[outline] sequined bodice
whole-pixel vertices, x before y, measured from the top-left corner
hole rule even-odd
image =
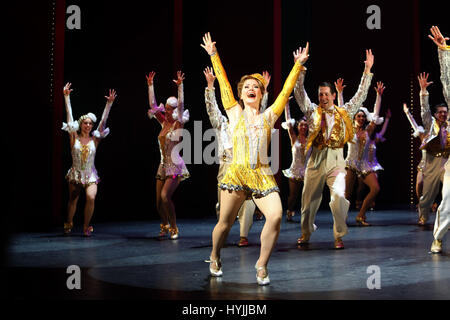
[[[95,157],[96,153],[96,148],[93,138],[86,144],[82,144],[78,137],[75,141],[71,151],[72,155],[72,167],[78,170],[82,171],[91,170],[94,166]]]
[[[296,170],[296,169],[305,171],[304,170],[304,169],[306,165],[307,155],[305,151],[306,151],[306,142],[304,143],[299,142],[301,141],[296,140],[294,144],[292,146],[292,159],[291,170]]]
[[[248,120],[243,112],[234,129],[232,138],[233,144],[233,163],[246,166],[254,169],[263,165],[268,165],[267,156],[267,152],[270,141],[270,137],[271,129],[263,114],[259,114],[255,123],[251,124]]]
[[[163,135],[163,129],[158,137],[161,160],[160,164],[166,164],[166,165],[170,164],[179,163],[178,161],[182,159],[176,151],[173,155],[172,152],[173,148],[181,141],[176,138],[175,131],[174,126],[175,128],[175,121],[169,128],[167,132]]]

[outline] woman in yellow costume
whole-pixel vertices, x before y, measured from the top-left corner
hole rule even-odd
[[[279,194],[279,190],[267,160],[267,152],[271,131],[276,121],[282,113],[304,64],[308,58],[308,51],[309,45],[294,52],[294,58],[295,64],[288,77],[281,92],[272,106],[260,114],[260,106],[264,90],[264,78],[259,74],[255,74],[243,76],[238,85],[238,92],[239,102],[235,100],[231,87],[211,36],[208,32],[203,38],[202,46],[210,56],[220,87],[222,102],[230,122],[233,148],[233,160],[224,177],[218,184],[221,189],[220,218],[212,233],[212,249],[210,257],[210,272],[212,276],[223,276],[220,258],[220,250],[224,244],[228,233],[235,220],[239,208],[246,199],[252,198],[265,217],[266,221],[261,234],[261,246],[259,260],[255,263],[257,283],[262,286],[270,283],[267,268],[268,261],[279,234],[282,215],[282,207]]]

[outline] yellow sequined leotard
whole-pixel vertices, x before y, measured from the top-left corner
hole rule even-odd
[[[225,175],[218,185],[222,189],[237,191],[244,190],[247,194],[247,198],[256,197],[263,197],[270,193],[275,191],[280,192],[270,167],[266,160],[265,153],[270,140],[271,128],[264,114],[259,114],[259,120],[257,125],[249,126],[243,111],[234,129],[232,138],[233,148],[233,160]]]
[[[300,73],[304,67],[297,61],[296,61],[280,93],[275,101],[264,113],[260,113],[257,117],[257,124],[250,124],[245,115],[245,111],[242,111],[234,127],[232,136],[233,146],[233,160],[225,175],[218,185],[222,189],[237,191],[242,190],[247,193],[247,198],[256,197],[263,197],[272,192],[279,190],[270,167],[267,160],[267,152],[271,134],[271,123],[267,115],[278,118],[283,111]],[[235,99],[217,51],[211,57],[211,61],[218,80],[221,92],[222,104],[226,110],[237,107],[237,103]]]

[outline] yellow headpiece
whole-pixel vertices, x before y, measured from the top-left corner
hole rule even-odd
[[[262,83],[265,88],[266,84],[266,81],[262,75],[258,73],[256,73],[249,75],[249,76],[254,78],[258,80]]]

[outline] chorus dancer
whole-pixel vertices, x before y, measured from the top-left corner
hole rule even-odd
[[[232,135],[230,129],[228,118],[222,114],[217,103],[214,84],[216,77],[211,68],[207,67],[204,71],[205,78],[207,82],[207,86],[205,89],[205,102],[208,115],[212,126],[216,131],[216,135],[218,144],[219,164],[217,179],[219,183],[232,162],[232,156],[233,156],[231,139]],[[245,247],[249,245],[248,238],[249,231],[253,223],[253,217],[256,206],[252,199],[245,200],[238,212],[238,216],[240,227],[240,239],[238,243],[238,247]],[[261,104],[261,111],[267,107],[268,95],[267,87],[270,81],[270,75],[266,70],[263,73],[265,92]],[[218,186],[218,201],[216,205],[216,213],[218,221],[220,214],[220,198],[221,190]]]
[[[376,156],[376,126],[383,122],[383,118],[379,118],[379,111],[381,107],[381,99],[385,88],[382,82],[378,82],[375,88],[377,95],[373,113],[371,113],[364,107],[360,107],[354,117],[354,135],[352,140],[348,144],[348,151],[346,159],[346,186],[345,193],[347,201],[351,201],[351,197],[356,179],[361,179],[363,183],[369,187],[369,192],[364,199],[356,219],[357,224],[363,226],[371,226],[366,220],[366,213],[372,204],[380,190],[377,173],[379,170],[383,170],[382,166],[378,163]]]
[[[156,207],[161,219],[160,230],[158,237],[162,238],[168,235],[171,240],[179,239],[179,230],[176,221],[176,213],[175,206],[172,199],[173,195],[182,180],[187,179],[190,175],[182,158],[177,152],[173,152],[174,147],[180,142],[184,125],[189,119],[189,110],[184,110],[184,93],[183,88],[184,74],[180,71],[177,72],[177,79],[173,80],[176,84],[178,89],[178,98],[174,97],[169,97],[164,106],[162,103],[158,106],[156,100],[154,90],[154,82],[155,72],[151,71],[147,77],[150,109],[148,111],[148,115],[150,119],[155,118],[160,124],[162,128],[158,136],[158,140],[161,158],[156,177]]]
[[[281,124],[282,128],[288,131],[291,144],[292,159],[291,166],[287,169],[282,171],[285,177],[289,178],[289,190],[288,203],[286,213],[286,220],[291,223],[295,214],[295,207],[299,193],[300,195],[304,179],[307,161],[310,155],[310,151],[306,153],[306,146],[308,131],[308,124],[306,118],[302,118],[297,123],[290,115],[290,107],[288,102],[285,107],[285,115],[286,121]]]
[[[418,225],[423,226],[427,223],[430,210],[441,188],[441,184],[444,178],[444,167],[449,157],[450,151],[450,142],[448,134],[449,122],[447,119],[448,113],[448,107],[444,104],[439,104],[434,107],[434,113],[432,114],[429,103],[429,94],[426,88],[434,82],[428,82],[429,74],[421,73],[418,77],[419,84],[421,89],[420,92],[421,116],[426,135],[420,148],[426,150],[426,155],[425,164],[423,172],[423,181],[422,194],[419,200],[418,211],[419,214]]]
[[[235,100],[232,89],[229,83],[214,42],[208,32],[203,38],[202,46],[210,56],[219,84],[221,92],[222,103],[225,109],[232,129],[233,161],[219,184],[222,190],[219,220],[212,233],[212,249],[209,262],[209,269],[212,276],[223,276],[220,254],[228,232],[232,226],[238,211],[244,201],[251,198],[261,210],[265,217],[265,222],[261,235],[261,244],[260,255],[255,265],[257,283],[262,286],[270,283],[267,267],[271,253],[276,243],[280,229],[282,214],[282,208],[278,187],[267,160],[267,152],[271,131],[276,121],[282,113],[294,86],[303,64],[308,58],[308,45],[303,49],[297,50],[294,54],[295,64],[288,77],[281,92],[273,104],[260,114],[261,101],[264,91],[264,79],[260,74],[244,75],[238,85],[238,92],[239,102]]]
[[[63,89],[67,118],[67,123],[63,123],[62,130],[69,132],[72,161],[72,165],[65,178],[68,182],[69,194],[67,213],[67,222],[64,223],[64,233],[67,234],[71,233],[73,226],[73,220],[76,210],[78,199],[83,189],[86,195],[86,200],[84,212],[83,235],[89,237],[93,232],[93,228],[90,224],[94,211],[97,186],[100,180],[95,165],[96,150],[101,140],[109,134],[109,128],[106,128],[106,123],[112,104],[117,96],[115,90],[109,90],[109,95],[105,96],[106,100],[106,105],[97,129],[91,133],[94,124],[98,118],[92,113],[88,113],[80,117],[78,121],[74,121],[70,99],[71,90],[71,83],[67,83]]]
[[[450,164],[448,160],[444,166],[445,171],[443,181],[442,196],[442,200],[440,205],[437,210],[433,233],[434,239],[431,246],[431,253],[442,253],[442,240],[450,226]],[[444,97],[447,104],[447,112],[450,101],[450,48],[445,41],[450,39],[447,37],[443,37],[438,27],[434,25],[431,29],[432,35],[428,35],[438,47],[438,55],[441,73],[440,78],[442,84]],[[448,132],[449,128],[447,119],[446,123],[447,125],[445,132],[448,138]],[[443,110],[445,105],[444,105],[437,109]],[[446,140],[447,146],[450,140]]]
[[[349,202],[345,197],[345,161],[343,155],[343,148],[345,144],[353,139],[353,130],[352,117],[362,105],[366,98],[372,77],[371,69],[374,62],[374,57],[371,50],[366,50],[365,66],[360,85],[354,97],[340,108],[334,104],[336,97],[335,89],[331,83],[326,82],[320,83],[318,92],[319,106],[311,102],[304,88],[305,71],[301,72],[294,90],[294,94],[299,107],[308,120],[309,130],[307,145],[307,151],[312,147],[311,155],[307,164],[301,202],[301,237],[297,240],[297,244],[302,245],[308,244],[311,235],[314,230],[314,220],[322,199],[323,190],[325,183],[329,186],[331,200],[329,204],[334,219],[333,232],[335,249],[344,249],[342,237],[348,233],[346,222],[349,206]]]
[[[425,168],[426,162],[426,156],[427,154],[425,149],[421,149],[421,159],[417,167],[416,183],[416,187],[415,189],[417,198],[418,200],[422,196],[423,184],[423,172]],[[403,105],[403,110],[406,116],[410,123],[413,130],[413,136],[420,139],[421,145],[426,136],[423,126],[418,125],[410,112],[408,107],[405,102]]]

